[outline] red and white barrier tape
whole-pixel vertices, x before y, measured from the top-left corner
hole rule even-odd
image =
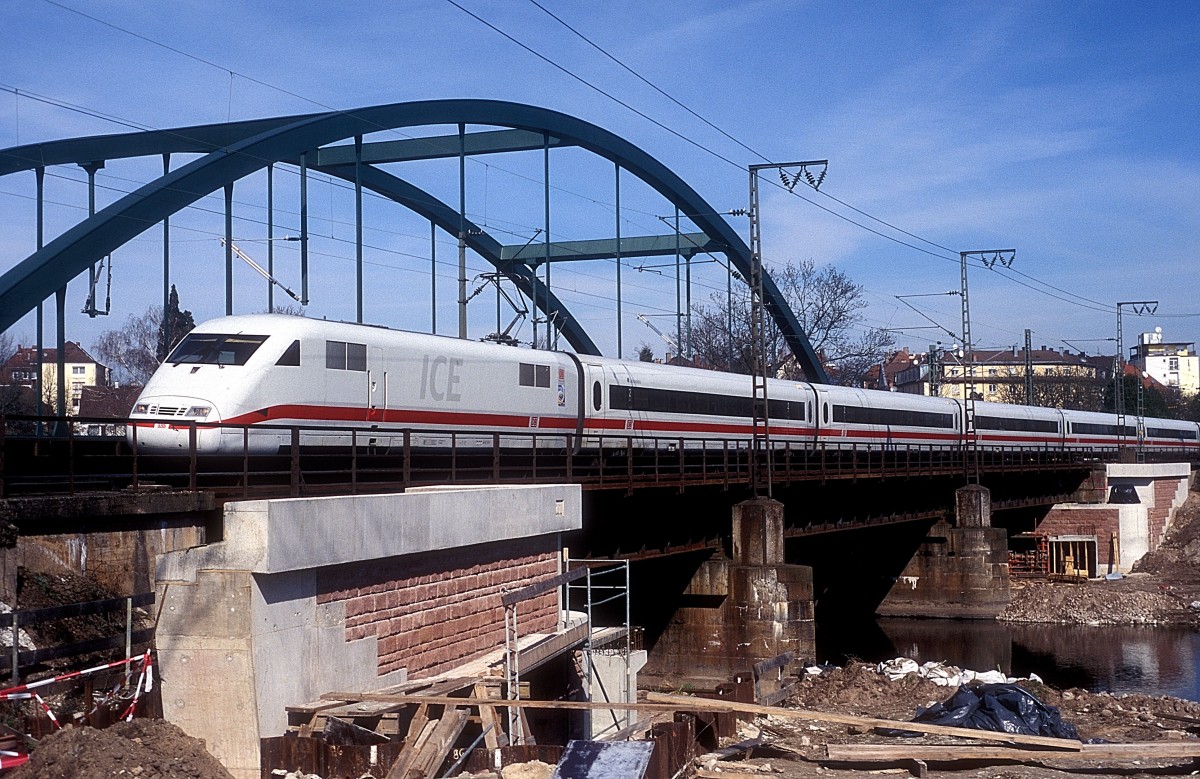
[[[28,754],[4,750],[0,750],[0,770],[14,768],[27,763],[30,759]]]
[[[33,696],[37,703],[39,704],[53,724],[55,729],[61,729],[61,725],[52,710],[40,695],[35,693]]]
[[[120,718],[128,722],[132,720],[134,711],[139,701],[142,692],[150,692],[153,687],[153,667],[149,650],[143,655],[143,661],[137,684],[134,692],[134,696],[129,706]]]
[[[29,691],[44,686],[82,676],[127,665],[141,661],[144,668],[150,661],[150,649],[143,654],[86,669],[66,673],[34,682],[0,690],[0,699],[27,699],[32,697]]]

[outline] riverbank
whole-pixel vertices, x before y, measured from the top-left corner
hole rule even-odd
[[[1174,625],[1200,627],[1200,494],[1193,491],[1178,512],[1160,547],[1136,562],[1133,573],[1117,580],[1100,579],[1072,583],[1014,580],[1012,584],[1013,598],[1008,607],[996,619],[1009,622],[1099,625]]]

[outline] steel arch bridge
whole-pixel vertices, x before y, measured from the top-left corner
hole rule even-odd
[[[540,107],[501,101],[458,99],[398,103],[338,111],[59,140],[0,149],[0,176],[33,170],[37,177],[38,249],[0,276],[0,332],[53,296],[57,299],[59,358],[62,354],[66,284],[112,251],[157,224],[164,224],[164,305],[168,285],[167,248],[170,215],[223,188],[225,192],[227,314],[232,312],[232,191],[236,180],[282,162],[300,167],[300,247],[303,303],[307,302],[308,233],[306,191],[307,171],[319,171],[355,184],[358,236],[358,317],[362,320],[361,192],[367,188],[415,212],[486,260],[526,295],[578,353],[600,354],[594,342],[536,272],[540,264],[563,260],[615,258],[671,254],[721,253],[746,278],[752,277],[749,247],[697,192],[659,161],[625,139],[581,119]],[[507,246],[466,218],[462,162],[468,156],[544,149],[548,168],[551,148],[580,147],[635,175],[670,202],[699,229],[700,233],[632,237],[616,238],[552,243]],[[48,166],[75,164],[87,170],[94,197],[94,175],[108,160],[162,155],[164,174],[89,216],[42,246],[43,175]],[[457,208],[381,168],[379,164],[454,157],[460,160],[460,202]],[[812,381],[827,383],[825,373],[797,319],[772,279],[763,273],[765,306],[806,374]],[[392,141],[363,142],[364,134],[429,125],[458,125],[457,134]],[[203,155],[170,171],[171,154]],[[466,125],[507,128],[466,133]]]

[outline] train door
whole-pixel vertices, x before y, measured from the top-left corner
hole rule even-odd
[[[647,410],[639,404],[634,385],[635,381],[625,364],[609,365],[605,371],[608,386],[605,399],[607,415],[609,423],[606,427],[612,436],[624,442],[629,437],[643,437],[654,434],[647,430]]]
[[[814,385],[813,389],[815,397],[815,407],[813,411],[814,443],[822,448],[831,440],[832,432],[832,409],[828,391],[819,385]]]
[[[1069,431],[1068,426],[1068,421],[1061,409],[1056,409],[1057,413],[1059,429],[1059,434],[1052,445],[1053,449],[1061,451],[1066,448],[1066,437]]]
[[[359,440],[359,446],[365,445],[369,452],[386,451],[390,443],[388,436],[380,434],[378,428],[386,424],[388,374],[384,361],[382,348],[369,345],[367,359],[366,390],[366,401],[367,421],[371,423],[370,431],[366,435],[366,441]]]

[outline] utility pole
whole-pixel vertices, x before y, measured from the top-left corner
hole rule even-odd
[[[1120,452],[1125,433],[1126,416],[1124,394],[1124,357],[1122,311],[1127,305],[1133,313],[1140,316],[1156,313],[1158,301],[1123,301],[1116,304],[1117,321],[1116,354],[1114,361],[1114,409],[1117,415],[1118,456]],[[1136,435],[1136,457],[1139,462],[1144,462],[1144,388],[1142,380],[1142,370],[1139,368],[1137,378]]]
[[[974,360],[970,326],[967,262],[968,257],[977,257],[985,267],[992,269],[998,261],[1005,268],[1010,267],[1015,259],[1015,248],[1001,250],[980,250],[960,252],[960,291],[962,307],[963,362],[964,372],[963,397],[964,409],[964,468],[969,481],[976,484],[980,480],[977,439],[975,420]],[[968,467],[969,460],[973,467]]]
[[[1027,328],[1024,331],[1025,382],[1025,404],[1029,406],[1034,406],[1034,387],[1033,364],[1031,349],[1031,330]]]
[[[751,281],[751,334],[753,374],[753,441],[750,457],[751,481],[755,493],[759,494],[764,482],[767,498],[773,495],[773,456],[770,439],[768,378],[770,374],[766,344],[766,319],[763,286],[763,265],[761,235],[761,220],[758,183],[760,170],[777,169],[783,186],[790,194],[803,177],[814,190],[818,189],[826,174],[828,165],[827,159],[797,162],[749,165]],[[816,176],[809,170],[809,166],[821,168]],[[795,175],[788,175],[787,168],[797,168]]]

